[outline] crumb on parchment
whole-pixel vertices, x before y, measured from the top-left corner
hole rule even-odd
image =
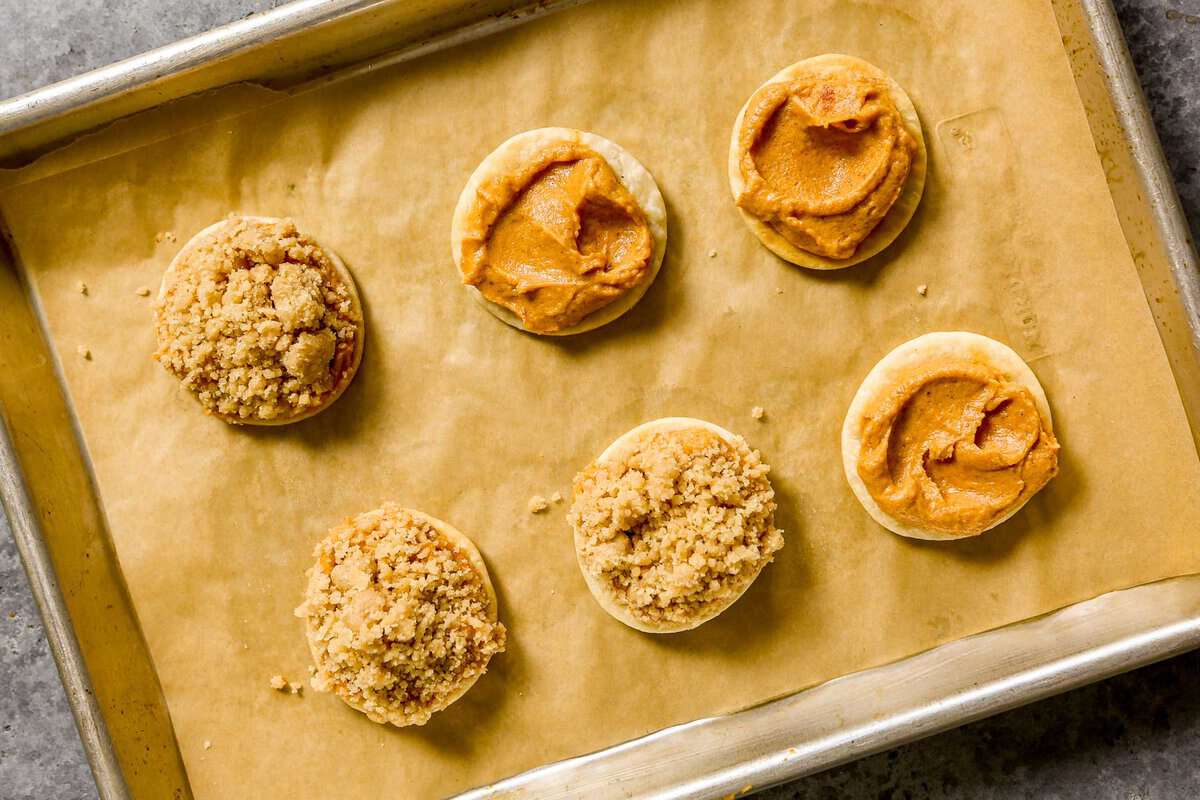
[[[147,297],[151,294],[151,290],[148,287],[142,286],[135,289],[135,294],[140,297]]]
[[[317,667],[309,685],[316,690],[331,692],[376,722],[397,725],[422,725],[485,671],[491,656],[505,650],[506,628],[494,618],[494,599],[467,551],[428,522],[391,503],[381,508],[361,514],[332,529],[315,549],[316,564],[309,570],[305,600],[295,613],[305,620],[308,642]]]
[[[212,744],[211,740],[203,740],[203,750],[209,750],[212,748]]]
[[[188,250],[164,279],[164,290],[156,305],[157,360],[195,394],[205,409],[235,420],[271,420],[295,416],[324,403],[352,366],[360,320],[351,292],[327,254],[312,240],[297,231],[292,221],[263,221],[232,218]]]
[[[775,498],[767,476],[770,469],[740,436],[730,441],[705,428],[653,432],[616,460],[594,463],[576,477],[570,520],[580,542],[580,563],[598,581],[612,589],[612,599],[637,618],[649,624],[684,624],[709,615],[711,607],[721,608],[744,590],[783,545],[783,533],[774,526]]]
[[[297,695],[302,692],[303,687],[300,683],[289,681],[283,674],[276,674],[270,678],[269,684],[272,689],[282,693]]]
[[[754,406],[751,410],[751,416],[756,420],[760,420],[764,419],[765,415],[765,411],[763,407],[759,406]]]
[[[925,284],[921,284],[916,287],[917,294],[923,297],[927,295],[928,290],[928,286]]]
[[[777,295],[781,295],[785,292],[784,291],[782,287],[776,287],[775,292]]]
[[[556,491],[550,496],[550,501],[555,504],[563,503],[563,497],[561,493]]]
[[[714,258],[718,255],[718,251],[715,249],[710,249],[708,252],[708,257],[710,258]]]
[[[80,294],[84,295],[88,295],[88,286],[84,281],[80,280],[77,284],[77,289]]]
[[[535,494],[529,498],[527,506],[529,513],[534,514],[542,513],[548,509],[549,503],[545,497]]]
[[[83,345],[79,345],[76,349],[77,354],[85,360],[92,360],[92,355],[90,349]]]

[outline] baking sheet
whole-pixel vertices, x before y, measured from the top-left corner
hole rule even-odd
[[[730,710],[1124,586],[1200,570],[1200,465],[1088,132],[1050,6],[1031,0],[993,11],[968,3],[658,3],[603,1],[469,47],[263,107],[81,168],[6,190],[0,204],[49,323],[91,456],[117,551],[155,660],[196,796],[410,796],[440,795],[689,719]],[[530,494],[568,493],[571,476],[620,432],[649,417],[700,415],[746,435],[772,465],[788,544],[746,596],[718,620],[688,634],[654,639],[626,629],[598,611],[577,573],[562,507],[536,518],[524,510]],[[333,410],[289,430],[235,430],[205,418],[152,361],[151,307],[134,289],[153,285],[185,237],[230,210],[289,215],[347,259],[365,297],[370,333],[362,373]],[[936,545],[899,540],[870,523],[843,482],[836,442],[842,414],[861,377],[892,345],[928,330],[961,328],[1002,338],[1031,360],[1049,394],[1064,447],[1063,474],[1015,519],[976,542]],[[284,697],[267,688],[271,674],[302,675],[307,661],[299,620],[292,618],[312,544],[332,522],[390,498],[444,517],[477,539],[495,577],[512,646],[467,698],[420,730],[375,727],[328,696]],[[622,143],[656,175],[670,208],[671,236],[663,272],[640,306],[614,325],[566,342],[544,342],[510,330],[481,310],[457,284],[448,253],[448,219],[460,186],[480,158],[510,133],[550,123],[588,128]],[[908,232],[881,257],[839,275],[806,274],[758,247],[729,200],[723,167],[729,124],[746,96],[780,66],[822,50],[852,52],[887,68],[910,92],[924,120],[932,167],[924,201]]]

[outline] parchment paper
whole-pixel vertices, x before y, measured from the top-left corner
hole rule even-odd
[[[54,336],[94,466],[118,553],[157,666],[197,797],[380,798],[441,795],[700,716],[725,712],[1111,590],[1200,569],[1200,464],[1140,285],[1123,240],[1048,2],[733,2],[601,0],[475,45],[309,93],[5,192],[1,204]],[[718,619],[691,633],[654,638],[625,628],[598,609],[577,572],[563,505],[535,517],[525,510],[530,494],[568,493],[572,476],[616,436],[647,418],[697,415],[744,434],[772,465],[787,545],[743,599]],[[289,216],[341,254],[355,273],[369,316],[365,362],[353,386],[332,410],[292,428],[238,430],[206,417],[151,358],[151,302],[134,291],[156,283],[185,238],[230,211]],[[940,544],[904,540],[877,527],[853,498],[839,467],[839,423],[862,376],[892,346],[929,330],[968,329],[1006,340],[1031,361],[1050,398],[1063,447],[1062,474],[1014,520],[974,541]],[[276,672],[298,680],[309,664],[296,607],[313,543],[337,520],[391,499],[444,518],[474,537],[491,566],[512,645],[466,698],[419,730],[378,727],[328,695],[284,696],[267,687]],[[448,249],[449,218],[459,189],[479,160],[511,133],[548,124],[586,128],[623,144],[655,174],[671,211],[666,264],[642,303],[614,325],[563,341],[524,336],[485,313],[458,284]],[[724,168],[730,123],[748,94],[782,66],[827,50],[857,54],[885,68],[907,88],[923,117],[932,163],[924,200],[906,233],[880,257],[841,273],[810,273],[777,260],[746,230],[729,196]]]

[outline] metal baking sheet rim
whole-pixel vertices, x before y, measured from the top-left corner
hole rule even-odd
[[[955,641],[897,662],[852,674],[737,713],[689,722],[593,753],[550,764],[465,793],[460,797],[715,797],[745,793],[811,773],[1200,647],[1200,576],[1186,576],[1114,592],[1036,618]],[[0,130],[17,131],[229,56],[377,4],[381,0],[305,0],[0,104]],[[0,423],[0,496],[20,553],[101,795],[108,800],[123,800],[130,796],[100,712],[7,427]],[[1186,312],[1196,350],[1200,353],[1200,274],[1185,220],[1110,0],[1080,0],[1100,64]],[[369,61],[357,71],[415,58],[588,0],[559,0],[532,4]]]

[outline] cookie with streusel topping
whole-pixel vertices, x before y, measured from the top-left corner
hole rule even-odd
[[[458,699],[485,673],[491,657],[505,649],[506,629],[497,619],[497,599],[481,555],[470,539],[448,524],[422,513],[391,503],[359,515],[332,529],[316,547],[304,602],[295,613],[305,620],[309,647],[317,669],[310,682],[315,690],[331,692],[376,722],[401,726],[425,724],[433,715]]]
[[[232,424],[281,425],[307,418],[330,406],[348,387],[361,361],[364,337],[363,313],[352,276],[338,257],[284,219],[232,216],[197,233],[174,257],[164,276],[156,304],[155,328],[158,345],[154,357],[194,395],[206,412]]]
[[[607,613],[629,626],[646,632],[663,633],[689,630],[717,616],[740,597],[783,545],[783,535],[774,525],[775,495],[767,476],[770,468],[744,439],[713,424],[691,418],[666,418],[647,423],[624,434],[576,477],[571,515],[578,564],[595,599]]]

